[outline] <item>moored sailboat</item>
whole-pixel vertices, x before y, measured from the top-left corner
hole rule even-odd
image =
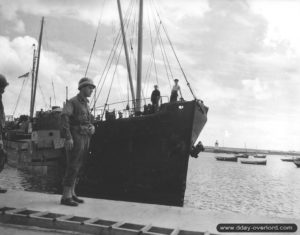
[[[266,158],[266,155],[260,155],[256,154],[252,156],[255,158]]]
[[[281,161],[288,162],[294,162],[294,158],[290,158],[286,157],[287,158],[281,158]]]
[[[216,158],[215,156],[216,160],[220,161],[224,161],[237,162],[238,161],[238,157],[234,156],[225,157],[223,156],[216,156]]]
[[[240,158],[247,158],[250,156],[248,154],[244,153],[238,153],[240,154],[235,154],[235,157]]]
[[[56,106],[53,110],[36,112],[36,116],[34,116],[36,95],[41,51],[44,26],[44,17],[42,17],[41,25],[37,50],[34,44],[33,47],[33,62],[31,72],[21,76],[19,78],[25,78],[31,73],[31,95],[29,116],[25,115],[21,115],[18,123],[12,122],[5,132],[5,145],[8,152],[8,163],[12,166],[20,168],[37,167],[46,167],[50,165],[57,165],[57,162],[61,160],[63,155],[62,149],[64,142],[60,135],[60,111]],[[25,128],[19,129],[20,123],[23,123],[24,127]]]
[[[246,159],[244,160],[239,161],[243,164],[247,164],[260,165],[265,165],[267,164],[267,160],[252,160],[251,158],[251,160]]]

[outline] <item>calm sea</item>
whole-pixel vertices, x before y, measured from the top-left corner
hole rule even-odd
[[[239,212],[245,214],[292,218],[300,218],[300,168],[297,168],[295,164],[291,162],[284,162],[279,160],[285,156],[271,155],[267,156],[267,165],[256,165],[242,164],[239,162],[232,162],[216,161],[214,157],[216,154],[210,153],[201,153],[197,159],[190,159],[185,200],[185,206],[222,212]],[[228,154],[217,154],[219,156],[225,156]]]
[[[298,168],[291,162],[284,162],[279,160],[285,156],[279,156],[271,155],[267,156],[267,166],[242,164],[239,162],[230,162],[216,161],[213,153],[201,153],[197,159],[192,158],[190,159],[185,200],[185,207],[190,207],[213,211],[226,212],[238,212],[244,214],[278,217],[293,218],[300,218],[300,168]],[[33,175],[33,174],[23,170],[18,170],[7,165],[4,170],[0,175],[0,185],[9,189],[13,189],[53,193],[57,192],[56,185],[58,179],[40,176],[40,174]],[[216,154],[225,156],[227,154]]]

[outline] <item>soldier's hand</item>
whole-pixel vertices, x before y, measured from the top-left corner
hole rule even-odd
[[[68,139],[70,140],[66,140],[65,143],[65,147],[67,150],[71,150],[73,148],[74,144],[73,139]]]
[[[89,130],[92,136],[95,132],[95,126],[91,124],[90,126],[89,124]]]

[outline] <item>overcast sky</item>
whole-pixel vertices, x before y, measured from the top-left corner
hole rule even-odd
[[[147,51],[150,47],[150,27],[155,41],[154,22],[151,18],[157,10],[168,32],[186,75],[196,94],[209,108],[208,121],[200,137],[205,145],[213,145],[217,139],[222,146],[285,150],[300,150],[300,78],[300,33],[299,29],[300,15],[300,1],[294,0],[172,0],[156,1],[145,0],[145,17],[144,24],[150,26],[145,32],[144,78],[151,58]],[[23,82],[25,83],[15,115],[29,112],[30,88],[30,79],[17,79],[17,77],[29,71],[32,66],[32,44],[37,43],[40,27],[41,17],[45,15],[45,29],[42,47],[36,110],[50,105],[50,96],[53,105],[61,105],[66,96],[66,85],[69,89],[69,97],[77,93],[78,80],[84,75],[99,19],[101,23],[96,45],[88,74],[97,84],[119,29],[118,11],[116,1],[108,0],[51,0],[0,0],[0,72],[8,78],[10,84],[3,97],[6,114],[13,114]],[[159,44],[154,42],[159,82],[158,83],[152,65],[152,77],[145,81],[143,87],[145,96],[149,96],[153,85],[159,83],[162,94],[168,96],[170,92],[170,84],[164,67]],[[127,100],[128,83],[124,56],[122,52],[109,102]],[[192,99],[175,59],[170,56],[170,66],[173,70],[173,76],[179,78],[184,98],[188,100]],[[107,81],[96,105],[104,104],[109,89],[110,81]],[[129,27],[127,33],[135,47],[134,27]],[[128,0],[122,0],[123,12],[131,6]],[[167,45],[165,51],[171,54],[170,46]],[[161,29],[162,40],[167,41]],[[53,91],[52,80],[54,85],[55,95]]]

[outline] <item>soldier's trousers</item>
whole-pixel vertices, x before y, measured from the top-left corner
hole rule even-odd
[[[90,136],[88,135],[82,135],[75,131],[71,131],[73,139],[74,144],[73,149],[69,150],[66,150],[66,162],[67,160],[65,175],[62,184],[66,187],[70,187],[74,185],[76,181],[83,166],[87,159],[89,150]]]

